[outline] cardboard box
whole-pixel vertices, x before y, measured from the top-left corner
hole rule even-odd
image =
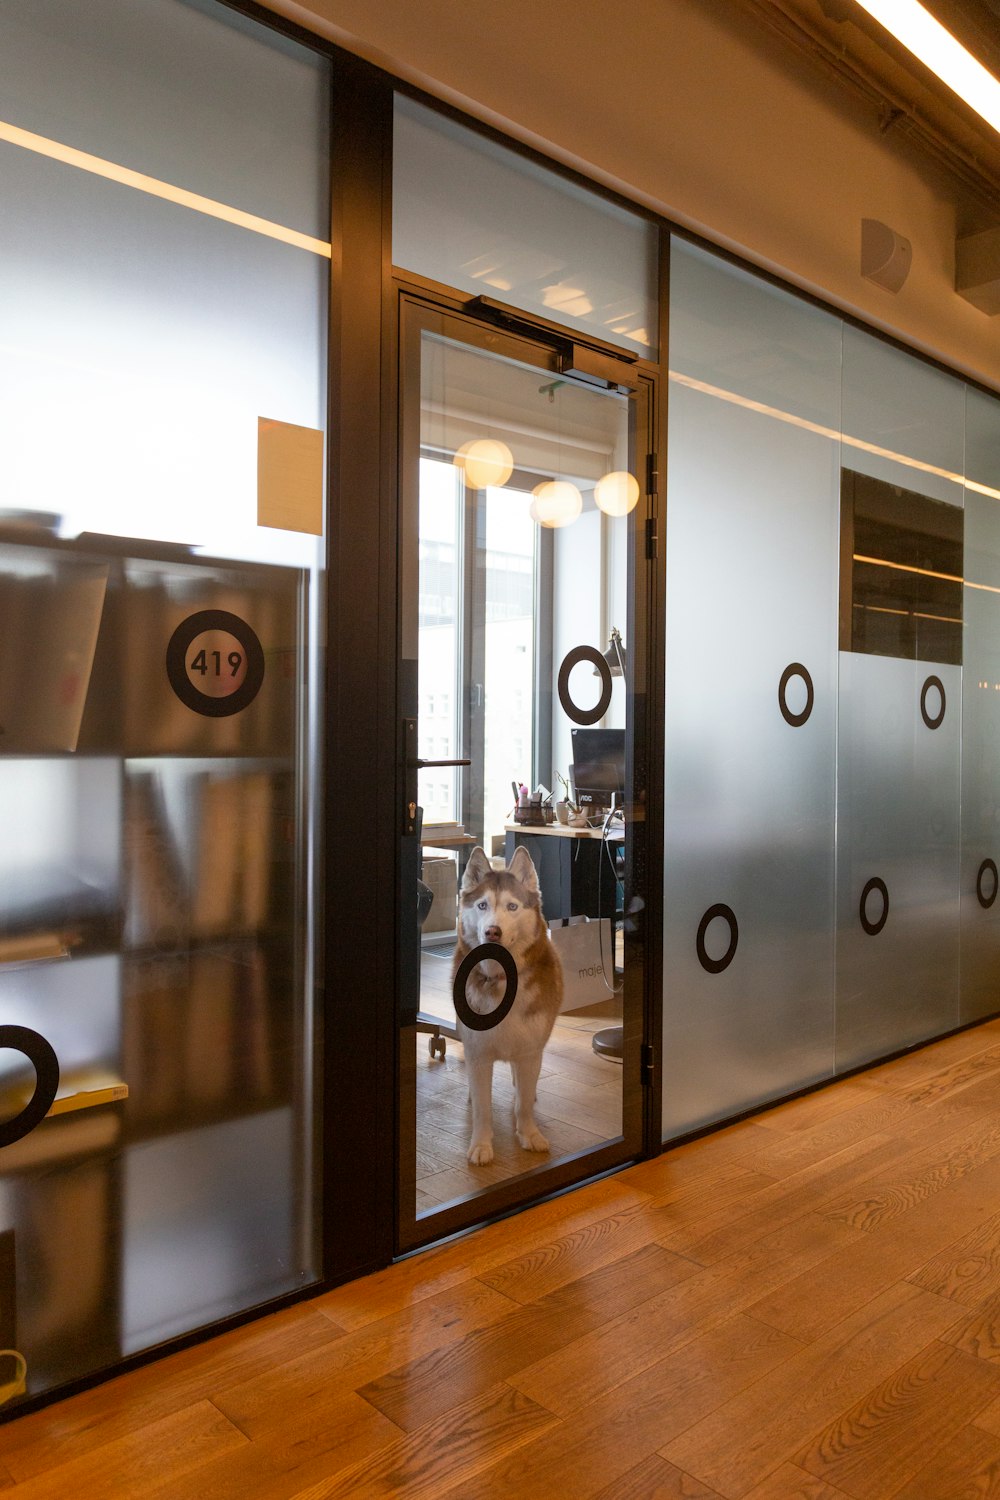
[[[422,930],[424,935],[454,933],[456,929],[457,911],[457,868],[454,856],[445,854],[437,855],[424,854],[422,879],[434,893],[434,899]]]

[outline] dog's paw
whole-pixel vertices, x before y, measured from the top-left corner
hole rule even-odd
[[[517,1132],[517,1141],[523,1149],[536,1152],[548,1152],[550,1148],[549,1142],[537,1127],[533,1126],[527,1133]]]
[[[467,1158],[470,1164],[477,1166],[486,1165],[493,1160],[493,1150],[491,1142],[473,1142],[468,1151]]]

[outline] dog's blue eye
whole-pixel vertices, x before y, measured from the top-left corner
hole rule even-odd
[[[477,903],[478,910],[486,910],[488,903],[484,900]]]
[[[507,905],[507,909],[512,912],[517,911],[518,907],[516,902],[509,902]]]

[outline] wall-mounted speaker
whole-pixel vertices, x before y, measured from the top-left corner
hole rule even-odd
[[[898,292],[905,282],[912,262],[912,245],[910,241],[880,221],[864,217],[861,222],[861,275],[892,293]]]
[[[1000,228],[994,228],[961,238],[956,241],[956,269],[955,286],[957,293],[989,316],[1000,313]]]

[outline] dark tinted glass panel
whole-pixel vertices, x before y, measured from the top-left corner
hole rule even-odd
[[[846,468],[842,474],[841,649],[866,654],[958,664],[962,663],[963,552],[964,510]]]

